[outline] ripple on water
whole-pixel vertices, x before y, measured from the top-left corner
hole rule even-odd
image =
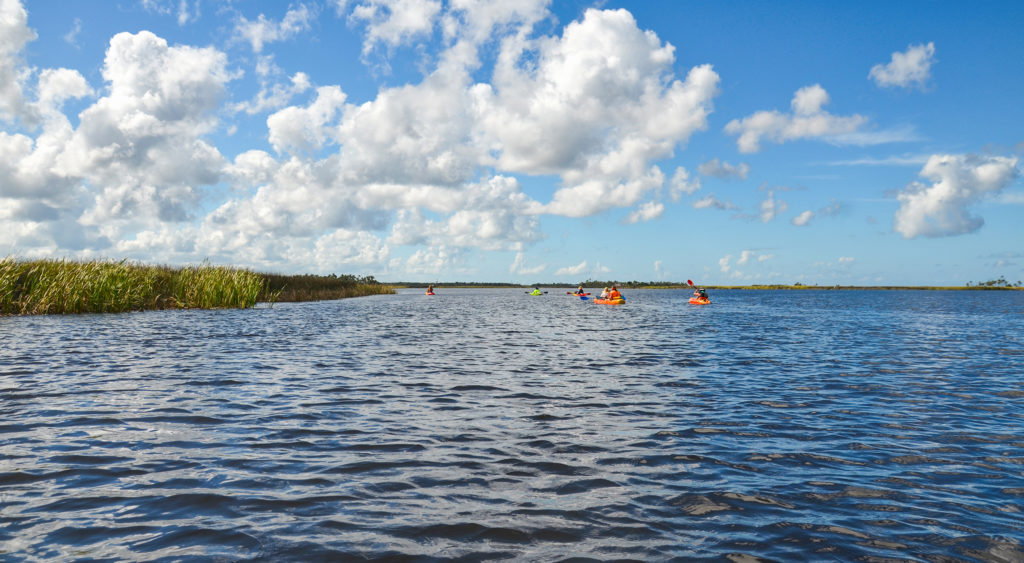
[[[449,290],[428,300],[418,292],[336,302],[285,304],[245,311],[170,311],[135,314],[0,319],[5,341],[0,362],[0,560],[199,560],[494,560],[1024,560],[1020,469],[1024,455],[1020,368],[1008,360],[1024,354],[1024,297],[1017,292],[717,292],[712,307],[689,308],[686,291],[631,291],[626,307],[610,308],[551,294],[537,299],[509,290]]]

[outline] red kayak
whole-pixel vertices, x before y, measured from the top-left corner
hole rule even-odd
[[[693,305],[707,305],[711,303],[710,298],[705,298],[691,297],[688,302]]]

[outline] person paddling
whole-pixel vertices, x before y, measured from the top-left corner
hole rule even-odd
[[[623,299],[620,292],[618,291],[617,287],[613,285],[609,293],[607,298],[612,300],[619,299]]]
[[[575,294],[578,295],[584,295],[585,293],[583,286],[581,285],[582,286],[578,286],[578,287]]]
[[[601,293],[599,298],[602,299],[607,299],[609,296],[609,289],[608,287],[604,287]]]
[[[704,300],[709,300],[707,293],[704,288],[700,288],[700,289],[695,290],[694,294],[693,294],[696,298]]]

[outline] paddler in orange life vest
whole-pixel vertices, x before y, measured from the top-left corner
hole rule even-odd
[[[709,299],[707,294],[704,288],[700,288],[700,289],[695,290],[694,294],[693,294],[695,298],[702,299],[707,300],[705,299]]]
[[[617,299],[621,299],[622,297],[620,293],[617,289],[613,284],[607,298],[613,300]]]

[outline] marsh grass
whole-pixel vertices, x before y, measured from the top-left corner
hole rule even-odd
[[[266,293],[275,297],[274,301],[287,302],[330,300],[373,295],[395,293],[393,286],[378,283],[372,276],[362,277],[347,275],[329,275],[325,276],[311,275],[296,275],[262,274],[266,281]]]
[[[196,266],[176,267],[143,265],[126,261],[19,260],[6,258],[0,261],[0,315],[105,313],[160,309],[195,308],[211,309],[253,307],[258,302],[325,300],[394,293],[392,286],[380,284],[373,277],[260,274],[247,270],[204,263]]]
[[[180,268],[141,265],[127,262],[48,260],[25,261],[6,258],[0,261],[0,314],[67,314],[120,312],[153,309],[192,308],[244,308],[254,306],[264,290],[265,282],[261,275],[245,270],[206,264]]]

